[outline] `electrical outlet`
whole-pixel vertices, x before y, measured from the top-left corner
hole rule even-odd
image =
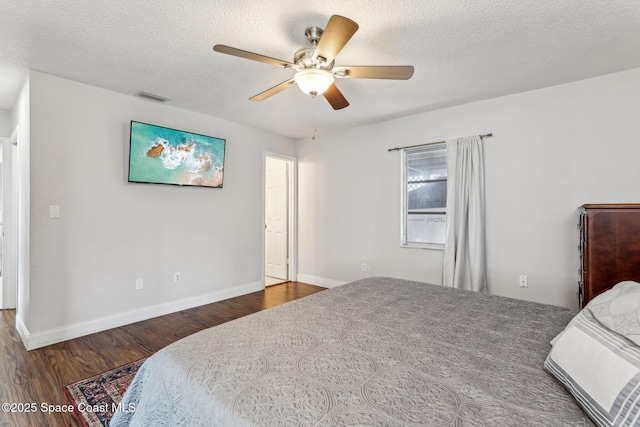
[[[181,281],[181,273],[177,272],[179,273],[174,273],[174,283],[180,283]]]
[[[361,266],[361,272],[368,272],[368,264],[366,263],[362,263]]]
[[[143,288],[143,279],[141,278],[137,279],[136,278],[135,285],[135,289],[138,290],[142,290]]]
[[[526,288],[528,287],[528,283],[527,276],[525,275],[520,275],[519,278],[519,286],[522,287]]]

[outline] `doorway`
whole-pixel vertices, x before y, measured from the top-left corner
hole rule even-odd
[[[296,280],[295,264],[295,209],[296,205],[295,194],[295,169],[296,165],[295,158],[273,154],[264,153],[264,202],[263,207],[264,229],[263,241],[264,255],[263,259],[264,287]]]

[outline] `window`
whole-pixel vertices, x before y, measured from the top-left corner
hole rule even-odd
[[[447,172],[445,143],[402,150],[402,219],[401,242],[402,247],[444,248],[446,227]]]

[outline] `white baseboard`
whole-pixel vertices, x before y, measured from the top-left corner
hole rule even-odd
[[[331,288],[346,284],[349,282],[335,280],[306,274],[298,273],[297,277],[297,281],[327,288]]]
[[[20,316],[16,315],[15,320],[15,326],[23,342],[27,348],[28,349],[27,345],[28,339],[28,332]]]
[[[25,328],[20,318],[16,316],[16,326],[27,350],[31,350],[71,339],[145,320],[156,317],[220,301],[258,291],[264,289],[262,281],[230,288],[200,296],[187,298],[171,302],[101,318],[86,322],[78,323],[58,328],[32,334]]]

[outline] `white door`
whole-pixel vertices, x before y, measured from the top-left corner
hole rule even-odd
[[[284,280],[288,279],[287,257],[288,253],[288,233],[287,214],[288,210],[287,201],[287,161],[266,157],[266,165],[265,214],[265,275]]]

